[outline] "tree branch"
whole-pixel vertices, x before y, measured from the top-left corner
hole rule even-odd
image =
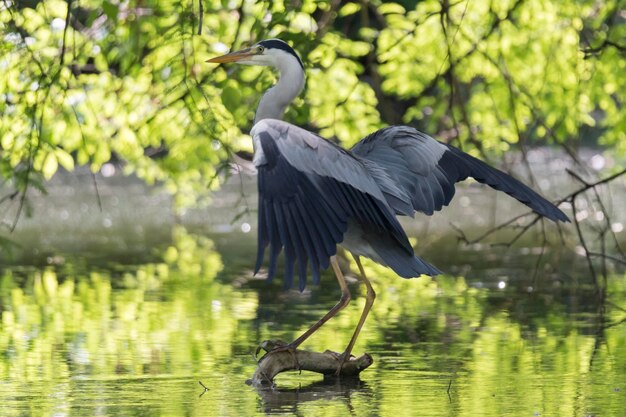
[[[514,237],[513,241],[508,243],[509,245],[513,243],[517,240],[534,224],[542,217],[533,211],[528,211],[512,218],[488,230],[476,238],[470,240],[459,227],[451,223],[451,227],[458,233],[458,239],[467,244],[471,244],[479,242],[494,233],[511,225],[519,219],[535,214],[535,218],[528,224],[522,227],[522,231]],[[617,178],[626,174],[626,169],[618,172],[605,178],[592,183],[587,182],[577,174],[568,169],[567,172],[581,182],[584,186],[553,203],[557,206],[565,202],[569,202],[573,204],[573,200],[582,193],[597,186],[611,182]],[[574,218],[575,216],[575,209],[574,211]]]
[[[202,35],[203,18],[204,10],[203,0],[199,0],[199,18],[197,35]]]
[[[267,352],[258,362],[258,366],[250,380],[246,381],[249,385],[261,385],[268,384],[272,385],[275,377],[280,373],[291,370],[295,370],[300,371],[304,370],[322,374],[326,377],[333,377],[338,369],[340,354],[328,350],[324,352],[313,352],[296,349],[294,350],[280,347],[275,349],[276,343],[269,341],[264,341],[260,347]],[[373,358],[366,353],[357,358],[352,357],[343,364],[339,377],[356,377],[373,363]]]

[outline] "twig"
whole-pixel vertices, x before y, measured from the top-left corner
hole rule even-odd
[[[520,232],[508,242],[503,242],[494,244],[494,246],[502,246],[509,247],[511,246],[518,240],[534,225],[539,221],[543,219],[542,215],[536,214],[534,218],[531,222],[527,224],[522,227]]]
[[[534,214],[534,211],[530,211],[519,215],[512,218],[492,228],[485,232],[477,238],[471,240],[467,238],[463,231],[457,226],[450,222],[451,227],[459,234],[458,239],[469,245],[479,242],[495,232],[505,228],[509,226],[513,223],[520,219],[530,215]]]
[[[590,257],[588,255],[589,251],[581,229],[579,220],[576,215],[577,210],[576,209],[576,197],[574,196],[571,200],[572,208],[574,215],[573,217],[576,230],[579,240],[585,252],[585,257],[587,261],[589,269],[591,273],[594,285],[598,290],[598,284],[596,272]]]
[[[624,265],[626,265],[626,259],[624,259],[604,253],[590,252],[587,253],[588,256],[599,257],[611,260],[615,262],[620,263]]]
[[[461,229],[452,223],[450,223],[451,227],[460,234],[456,237],[461,241],[467,244],[471,244],[478,243],[494,233],[509,226],[513,223],[520,219],[534,214],[537,217],[528,225],[524,226],[521,234],[525,233],[529,228],[539,220],[542,217],[533,211],[528,211],[512,218],[488,230],[474,239],[469,239]],[[605,178],[592,183],[587,182],[578,175],[567,169],[566,171],[571,175],[579,180],[584,186],[567,195],[558,200],[554,203],[557,207],[564,202],[572,202],[573,199],[580,194],[599,185],[605,184],[614,180],[617,178],[626,174],[626,169],[618,172]],[[521,237],[519,233],[514,239],[512,243]],[[575,217],[575,210],[573,210],[574,214]]]
[[[72,4],[72,0],[67,0],[67,11],[65,21],[65,25],[63,31],[63,38],[61,50],[60,65],[63,66],[64,64],[64,58],[66,49],[67,33],[68,27],[70,23],[70,13]]]
[[[583,184],[585,186],[572,193],[561,201],[571,201],[576,229],[580,242],[584,249],[587,261],[595,286],[599,291],[596,273],[591,260],[591,253],[588,248],[584,239],[578,219],[576,217],[576,199],[578,195],[590,189],[595,189],[599,185],[607,183],[625,174],[626,174],[626,169],[618,172],[606,178],[600,180],[594,183],[590,183],[571,170],[567,169],[567,173]],[[607,255],[603,254],[602,260],[607,259]],[[604,211],[604,206],[600,200],[601,207]],[[595,196],[599,197],[597,192]],[[606,275],[604,277],[606,281]]]
[[[330,3],[330,6],[322,15],[317,21],[317,25],[316,38],[321,39],[331,26],[335,19],[337,15],[336,11],[338,7],[342,2],[338,0],[332,0]]]
[[[12,200],[20,193],[18,192],[20,191],[16,190],[11,193],[6,195],[1,198],[0,199],[0,205],[6,201],[7,200]]]
[[[607,329],[618,326],[624,323],[626,323],[626,318],[625,318],[618,321],[611,323],[605,324],[603,328],[603,329]]]
[[[209,392],[209,388],[206,387],[202,382],[203,381],[198,381],[198,383],[202,386],[204,390],[199,396],[200,397],[202,397],[208,390]]]
[[[566,169],[566,172],[578,180],[585,185],[585,186],[573,192],[567,196],[558,201],[557,205],[569,200],[574,197],[586,191],[599,185],[604,184],[610,182],[619,177],[626,174],[626,169],[618,172],[610,176],[593,183],[589,183],[584,180],[580,176],[569,169]]]
[[[584,59],[588,59],[592,55],[599,53],[597,52],[602,52],[605,48],[610,46],[615,48],[619,51],[626,52],[626,45],[621,45],[615,42],[611,41],[607,39],[601,44],[597,47],[592,47],[581,50],[585,55]]]
[[[533,281],[535,288],[537,285],[539,267],[545,253],[547,242],[547,237],[545,227],[545,222],[541,221],[542,237],[542,242],[541,251],[536,261],[535,266],[533,277]]]
[[[199,0],[199,17],[198,30],[197,34],[200,35],[202,35],[203,18],[204,8],[203,4],[203,0]]]
[[[101,213],[103,212],[103,209],[101,197],[99,191],[97,179],[95,173],[91,172],[91,176],[93,185],[95,190],[98,206]]]
[[[602,231],[603,237],[606,232],[610,232],[613,238],[614,244],[615,242],[615,247],[622,257],[626,257],[626,255],[622,249],[619,240],[616,235],[616,234],[612,229],[611,225],[612,225],[611,219],[602,199],[597,189],[598,188],[593,188],[596,199],[600,207],[600,209],[604,215],[604,222],[605,226]],[[602,241],[604,246],[604,238]]]

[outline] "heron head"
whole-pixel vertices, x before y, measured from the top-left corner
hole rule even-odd
[[[270,66],[276,68],[281,68],[285,62],[291,62],[296,61],[302,70],[304,70],[302,62],[296,52],[284,41],[277,39],[267,39],[259,42],[251,47],[213,58],[205,61],[209,63],[227,63],[232,62],[247,65]]]

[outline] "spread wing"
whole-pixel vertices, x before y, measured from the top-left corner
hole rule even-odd
[[[440,210],[444,205],[448,205],[455,193],[455,183],[471,177],[511,196],[540,214],[554,221],[569,221],[568,217],[551,203],[524,184],[507,174],[449,145],[444,144],[412,128],[405,126],[393,126],[378,131],[366,137],[354,146],[352,153],[376,164],[387,172],[387,177],[403,194],[394,193],[393,188],[380,185],[391,207],[399,214],[412,215],[414,210],[430,215],[436,210]],[[407,202],[411,205],[413,210],[406,209]],[[377,181],[388,181],[382,177]],[[402,200],[403,204],[398,204],[397,200]]]
[[[357,157],[322,138],[288,123],[276,120],[264,119],[255,125],[251,131],[254,147],[254,162],[258,170],[259,210],[258,254],[255,272],[259,270],[266,250],[269,245],[269,262],[268,279],[275,275],[278,254],[284,249],[285,257],[285,286],[291,286],[296,264],[298,269],[300,290],[306,285],[307,265],[311,269],[314,281],[319,283],[319,270],[329,266],[329,258],[336,253],[336,245],[342,241],[348,225],[348,219],[353,219],[374,231],[385,232],[401,250],[413,257],[413,249],[374,177],[386,175],[381,170],[371,173]]]

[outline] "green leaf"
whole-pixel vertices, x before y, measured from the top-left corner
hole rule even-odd
[[[405,14],[405,10],[404,7],[397,3],[389,2],[390,3],[385,3],[381,4],[378,8],[378,12],[382,14],[382,15],[395,14],[401,14],[401,15]]]
[[[354,3],[350,2],[351,3],[347,3],[338,11],[338,16],[343,17],[351,15],[361,10],[361,4]]]
[[[41,171],[43,175],[46,180],[50,180],[56,172],[58,168],[58,163],[56,155],[50,151],[45,157]]]
[[[74,160],[72,156],[64,150],[60,148],[56,148],[54,152],[59,164],[65,169],[68,171],[72,171],[74,168]]]
[[[104,1],[102,4],[102,8],[106,16],[110,19],[114,21],[116,21],[118,17],[119,7],[117,4],[114,4],[108,1]]]

